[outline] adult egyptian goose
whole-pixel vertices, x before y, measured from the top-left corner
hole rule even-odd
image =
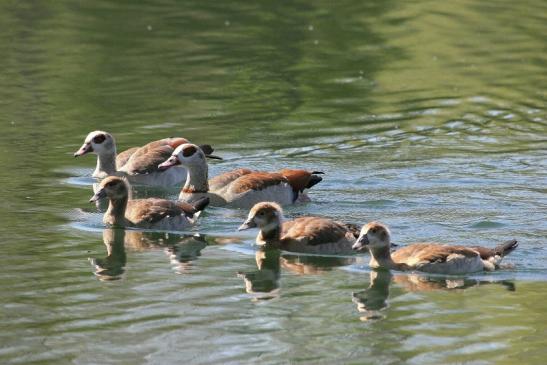
[[[376,222],[372,222],[365,225],[353,247],[356,251],[367,247],[371,254],[370,267],[375,268],[380,268],[402,270],[413,270],[431,273],[446,274],[465,274],[483,271],[490,271],[499,268],[502,259],[516,248],[518,244],[516,240],[510,240],[492,249],[478,246],[458,246],[429,243],[415,243],[391,252],[390,247],[390,232],[386,225]]]
[[[89,133],[80,149],[74,153],[74,158],[89,153],[95,153],[97,157],[97,165],[92,177],[103,178],[114,175],[126,177],[132,183],[159,186],[167,186],[180,185],[185,181],[187,173],[184,168],[178,168],[167,171],[158,169],[158,164],[164,161],[171,155],[176,147],[189,141],[184,138],[167,138],[151,142],[141,147],[133,147],[116,155],[116,142],[112,135],[103,131],[94,131]],[[207,145],[200,146],[208,155],[213,152],[212,146]]]
[[[193,144],[182,144],[176,148],[171,157],[159,165],[159,169],[167,169],[173,166],[181,165],[187,169],[188,175],[184,186],[179,196],[180,200],[190,202],[204,196],[209,196],[211,200],[211,205],[221,206],[226,205],[242,208],[249,208],[258,202],[267,201],[273,201],[283,205],[292,204],[298,200],[310,199],[302,192],[306,189],[310,188],[321,181],[320,172],[311,172],[304,170],[298,170],[284,169],[278,172],[262,172],[241,168],[219,175],[208,181],[208,167],[205,153],[197,146]]]
[[[260,231],[256,239],[257,245],[265,245],[288,251],[304,253],[325,254],[352,254],[352,246],[359,234],[358,228],[350,224],[346,224],[325,218],[317,217],[301,217],[288,221],[284,221],[282,208],[278,204],[271,202],[263,202],[256,204],[250,211],[247,219],[238,229],[243,230],[258,227]]]
[[[133,200],[129,200],[129,186],[123,178],[112,176],[102,180],[98,190],[90,200],[92,202],[105,197],[109,199],[109,206],[103,217],[103,222],[109,226],[140,227],[138,228],[169,230],[176,230],[183,229],[194,224],[201,211],[208,205],[209,201],[206,197],[199,200],[192,204],[181,202],[176,202],[163,199],[153,198]]]

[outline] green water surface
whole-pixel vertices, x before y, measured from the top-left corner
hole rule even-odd
[[[545,364],[547,360],[547,2],[539,0],[509,1],[167,1],[5,1],[0,2],[0,260],[0,363],[5,364],[255,364],[462,364]],[[325,171],[324,180],[309,192],[313,202],[287,208],[287,217],[310,214],[327,216],[359,224],[378,219],[389,225],[398,244],[424,240],[491,246],[516,237],[521,246],[505,261],[513,266],[494,273],[450,280],[397,273],[376,275],[367,269],[368,256],[333,258],[255,252],[254,231],[236,232],[247,212],[222,208],[208,209],[198,226],[187,232],[169,233],[109,231],[102,226],[100,213],[89,202],[95,157],[71,158],[89,130],[104,129],[116,135],[119,150],[169,136],[184,136],[196,142],[212,144],[225,161],[211,163],[210,176],[239,167],[271,170],[288,167]],[[175,197],[178,192],[137,187],[138,194]]]

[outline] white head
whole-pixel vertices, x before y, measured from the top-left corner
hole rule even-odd
[[[170,158],[164,162],[157,166],[159,169],[164,170],[169,168],[173,166],[181,165],[185,167],[189,167],[193,166],[206,164],[206,156],[202,149],[196,145],[190,143],[186,143],[178,146],[174,151]]]
[[[115,141],[112,135],[106,132],[102,131],[93,131],[88,134],[83,144],[78,151],[74,153],[74,157],[82,156],[88,153],[94,153],[98,155],[106,153],[116,153],[116,148]]]
[[[360,235],[355,243],[352,247],[355,250],[361,250],[365,248],[376,249],[385,248],[389,248],[391,239],[389,230],[387,226],[381,223],[377,222],[370,222],[362,227]]]

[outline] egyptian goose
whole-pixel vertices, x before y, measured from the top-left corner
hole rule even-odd
[[[248,209],[258,202],[267,201],[274,201],[283,205],[293,204],[296,200],[310,199],[303,193],[304,189],[310,188],[321,181],[320,172],[311,172],[304,170],[298,170],[284,169],[274,173],[255,171],[242,168],[227,172],[208,180],[208,167],[205,153],[197,146],[193,144],[182,144],[176,148],[171,157],[157,167],[161,169],[167,169],[173,166],[181,165],[187,169],[188,175],[184,186],[179,196],[180,200],[190,202],[204,196],[209,196],[211,200],[211,205],[221,206],[226,205]]]
[[[510,240],[492,249],[478,246],[458,246],[429,243],[415,243],[391,252],[390,232],[386,225],[376,222],[372,222],[365,225],[353,247],[356,251],[367,247],[371,254],[370,267],[375,268],[380,268],[402,270],[413,270],[431,273],[446,274],[465,274],[483,271],[489,271],[497,269],[503,258],[518,246],[517,240]]]
[[[189,142],[184,138],[167,138],[151,142],[141,147],[133,147],[116,155],[116,142],[112,135],[103,131],[93,131],[88,134],[83,144],[78,151],[74,153],[74,158],[89,153],[95,153],[97,157],[97,165],[92,177],[103,178],[114,175],[126,177],[131,183],[138,184],[161,186],[181,185],[185,180],[187,175],[184,168],[178,168],[165,171],[158,169],[158,164],[164,161],[169,157],[177,146]],[[213,152],[212,147],[204,144],[201,148],[208,154]]]
[[[257,245],[265,245],[288,251],[305,253],[326,254],[352,254],[352,246],[359,234],[357,227],[321,217],[301,217],[288,221],[284,221],[282,209],[278,204],[271,202],[257,203],[250,211],[247,219],[238,229],[243,230],[258,227],[260,231],[256,239]]]
[[[199,200],[192,204],[181,202],[176,202],[163,199],[153,198],[133,200],[129,200],[129,185],[123,178],[112,176],[102,180],[98,190],[89,202],[94,202],[99,199],[107,197],[109,200],[109,206],[103,217],[103,221],[106,225],[111,226],[137,227],[139,228],[169,230],[177,230],[182,229],[194,224],[201,211],[208,205],[209,201],[206,197]]]

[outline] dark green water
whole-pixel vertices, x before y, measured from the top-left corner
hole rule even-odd
[[[0,363],[11,364],[323,363],[408,364],[544,364],[547,356],[547,100],[547,6],[545,1],[448,2],[366,1],[223,2],[121,1],[56,2],[7,0],[0,3],[0,142],[1,180]],[[300,167],[326,171],[325,180],[311,191],[312,203],[289,208],[285,215],[318,214],[360,223],[378,218],[391,226],[396,243],[426,240],[492,246],[514,236],[522,244],[507,260],[515,268],[455,281],[400,275],[370,279],[366,256],[344,259],[288,255],[255,257],[253,233],[235,233],[247,212],[210,208],[192,234],[199,232],[202,238],[135,232],[103,232],[100,214],[88,203],[94,157],[71,158],[88,131],[106,129],[117,137],[119,150],[176,134],[200,143],[211,143],[226,160],[211,166],[211,175],[237,167],[271,168]]]

